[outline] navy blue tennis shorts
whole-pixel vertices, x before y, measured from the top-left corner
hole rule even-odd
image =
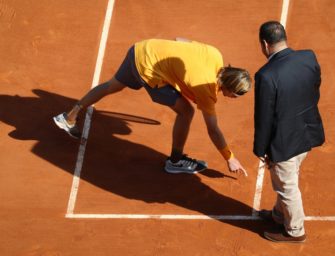
[[[136,90],[140,89],[144,87],[150,96],[153,101],[160,104],[168,106],[174,106],[177,100],[181,95],[175,88],[168,84],[162,87],[158,88],[152,88],[142,79],[137,70],[135,62],[135,56],[134,45],[128,51],[126,56],[118,70],[115,75],[115,78],[120,82],[130,88]]]

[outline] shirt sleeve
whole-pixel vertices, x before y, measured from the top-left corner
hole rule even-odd
[[[212,92],[211,85],[200,85],[202,86],[197,86],[193,88],[194,96],[195,94],[195,103],[197,104],[197,108],[205,112],[210,115],[216,115],[215,106],[217,99],[215,93],[216,92]]]

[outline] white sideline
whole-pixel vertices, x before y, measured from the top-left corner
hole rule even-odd
[[[259,163],[257,179],[254,199],[253,206],[252,216],[257,216],[257,211],[261,210],[260,209],[261,198],[263,183],[264,176],[265,164],[260,161]],[[283,0],[282,7],[280,22],[285,28],[286,26],[287,18],[290,0]]]
[[[84,157],[87,141],[88,136],[91,123],[91,119],[93,112],[93,108],[91,105],[87,110],[85,119],[81,141],[79,148],[75,169],[71,190],[67,210],[67,214],[73,214],[75,206],[79,185],[80,178]],[[106,46],[107,42],[109,29],[113,11],[114,4],[114,0],[109,0],[107,8],[103,27],[100,41],[98,54],[95,69],[92,83],[91,88],[93,88],[99,84],[100,77],[104,56]]]
[[[283,1],[281,16],[280,22],[285,28],[286,26],[288,13],[290,0],[283,0]]]
[[[256,183],[256,187],[255,192],[253,205],[252,216],[257,216],[258,214],[259,209],[260,211],[261,197],[262,193],[264,176],[265,168],[265,163],[264,163],[261,161],[259,161],[258,171]]]

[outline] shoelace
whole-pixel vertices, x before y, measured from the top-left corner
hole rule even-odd
[[[186,156],[188,155],[183,155],[183,158],[180,160],[182,164],[186,167],[195,168],[197,164],[198,164],[196,159],[193,159]]]

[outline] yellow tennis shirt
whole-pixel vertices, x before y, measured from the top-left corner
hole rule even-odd
[[[215,115],[215,105],[219,88],[217,84],[217,76],[219,69],[223,67],[223,61],[221,53],[217,49],[212,46],[197,42],[184,42],[156,39],[151,39],[135,43],[135,60],[138,71],[143,80],[151,87],[160,87],[169,84],[175,88],[184,96],[196,103],[198,108],[209,114]]]

